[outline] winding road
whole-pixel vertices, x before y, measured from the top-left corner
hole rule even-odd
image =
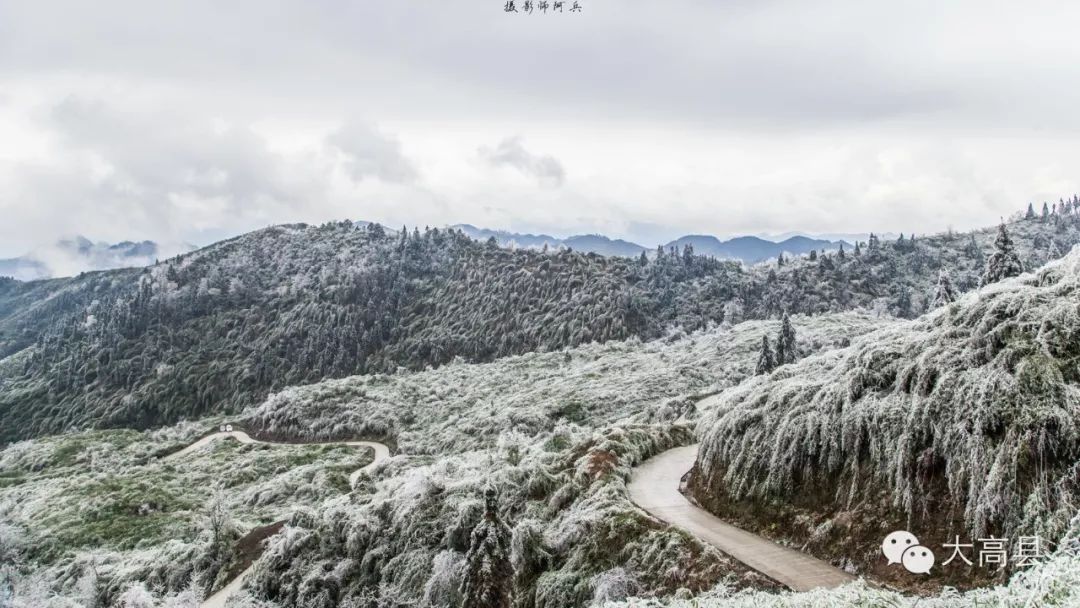
[[[679,490],[682,477],[695,463],[698,448],[697,444],[666,451],[646,461],[633,470],[628,489],[631,500],[646,512],[660,520],[683,529],[753,569],[785,585],[795,591],[806,591],[821,587],[835,587],[856,580],[854,576],[810,555],[784,546],[731,525],[690,502]]]
[[[374,455],[372,462],[352,473],[349,479],[350,487],[355,486],[357,478],[391,456],[388,446],[381,443],[366,441],[355,441],[316,443],[274,443],[253,439],[247,433],[237,430],[214,433],[204,437],[181,450],[165,457],[165,460],[172,460],[181,458],[196,451],[213,442],[225,438],[232,438],[244,444],[287,445],[343,445],[361,448],[373,449]],[[224,608],[229,597],[241,588],[245,579],[251,573],[253,566],[250,566],[221,589],[203,601],[199,608]]]

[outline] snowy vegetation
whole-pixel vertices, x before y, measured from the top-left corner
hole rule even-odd
[[[1072,254],[1033,273],[994,284],[911,322],[898,324],[857,338],[850,347],[814,356],[754,378],[710,400],[709,414],[699,425],[702,442],[695,478],[695,496],[703,503],[760,530],[765,521],[786,521],[792,527],[771,533],[800,544],[820,544],[813,531],[830,530],[837,544],[822,543],[821,552],[840,563],[846,555],[858,569],[877,561],[873,532],[904,527],[942,538],[1012,537],[1036,534],[1048,539],[1060,538],[1076,510],[1080,484],[1080,280],[1079,247]],[[853,518],[871,540],[849,533]],[[745,514],[748,504],[760,509],[757,523]]]
[[[116,598],[130,583],[137,582],[183,594],[190,586],[199,591],[218,587],[232,557],[232,545],[251,528],[286,518],[293,510],[348,491],[348,474],[370,461],[369,453],[343,446],[283,446],[243,445],[233,441],[220,441],[178,460],[161,460],[161,456],[190,443],[214,421],[201,425],[188,424],[155,432],[115,431],[82,432],[17,443],[0,452],[0,521],[11,523],[0,527],[0,562],[4,556],[4,528],[18,533],[19,559],[56,577],[57,584],[72,584],[91,574],[96,578],[93,591],[101,602]]]
[[[442,454],[491,447],[508,430],[530,437],[561,424],[584,428],[599,428],[620,421],[661,422],[675,419],[692,408],[692,397],[712,393],[731,386],[753,372],[757,348],[762,335],[778,333],[781,324],[775,321],[755,321],[728,328],[715,328],[646,343],[635,340],[587,345],[557,353],[532,353],[482,365],[458,362],[428,371],[407,374],[359,376],[286,389],[269,397],[263,404],[243,414],[244,425],[268,434],[318,440],[363,436],[393,437],[402,453]],[[809,318],[798,317],[792,322],[800,328],[800,346],[806,353],[845,345],[851,338],[881,326],[882,321],[858,312]]]
[[[401,453],[349,494],[345,477],[363,458],[354,451],[325,447],[246,446],[222,441],[179,462],[157,460],[221,421],[212,419],[155,432],[93,431],[20,442],[0,452],[0,515],[23,528],[37,546],[57,548],[25,555],[66,599],[85,572],[96,570],[103,598],[113,601],[133,583],[142,583],[158,596],[185,593],[193,580],[201,593],[222,585],[220,576],[198,571],[214,562],[212,490],[224,487],[233,523],[229,538],[271,521],[288,518],[289,526],[272,538],[251,582],[252,594],[280,605],[320,606],[400,597],[449,606],[459,597],[472,531],[484,512],[484,490],[491,482],[498,490],[499,519],[512,529],[513,595],[521,606],[584,605],[594,597],[619,598],[631,593],[668,592],[685,587],[701,590],[729,577],[732,586],[769,586],[767,582],[683,534],[658,525],[628,503],[624,487],[631,465],[660,450],[693,441],[688,429],[671,424],[696,418],[696,397],[730,387],[752,373],[760,336],[780,332],[778,321],[758,321],[682,334],[647,343],[631,340],[507,358],[488,364],[457,363],[422,372],[361,376],[284,390],[242,416],[241,423],[270,434],[315,439],[385,432],[397,440]],[[837,347],[879,326],[881,319],[852,313],[793,320],[803,354]],[[59,500],[66,495],[97,497],[76,503]],[[142,509],[145,492],[158,496]],[[329,563],[346,565],[324,572]]]
[[[236,412],[283,388],[325,379],[442,365],[459,358],[474,363],[527,352],[551,352],[570,346],[636,337],[647,342],[675,328],[691,331],[716,323],[861,309],[910,318],[930,308],[939,269],[948,269],[959,292],[978,286],[997,229],[881,242],[876,237],[856,250],[780,260],[749,267],[696,255],[688,248],[638,260],[572,252],[514,251],[476,242],[454,230],[392,231],[345,222],[313,227],[293,225],[260,230],[144,269],[91,273],[71,279],[35,282],[0,281],[0,442],[85,427],[150,427],[222,412]],[[1008,224],[1020,261],[1031,269],[1080,241],[1080,218],[1070,206],[1043,218],[1020,219]]]
[[[657,522],[629,503],[625,487],[632,467],[662,450],[704,440],[690,490],[702,504],[740,523],[864,573],[884,529],[905,526],[935,535],[1033,534],[1065,540],[1053,558],[997,586],[965,592],[946,590],[920,606],[1006,605],[1027,594],[1037,604],[1076,603],[1080,427],[1080,250],[1029,275],[1009,277],[1057,258],[1080,238],[1075,205],[1063,205],[981,232],[860,243],[855,251],[818,253],[745,267],[675,250],[642,259],[605,258],[573,252],[511,251],[441,230],[391,232],[350,223],[269,228],[140,270],[118,270],[32,284],[0,279],[0,443],[0,551],[0,607],[192,608],[254,560],[252,575],[232,606],[251,608],[670,606],[909,605],[915,600],[861,583],[836,590],[793,595],[685,533]],[[289,440],[380,439],[398,451],[350,486],[347,475],[368,461],[363,451],[336,446],[267,446],[221,441],[178,460],[161,459],[227,420],[257,434]]]

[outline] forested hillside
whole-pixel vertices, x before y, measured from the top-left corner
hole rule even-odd
[[[151,426],[220,411],[237,411],[282,387],[363,373],[438,366],[459,357],[469,361],[486,361],[509,355],[633,337],[650,340],[677,326],[689,331],[714,323],[863,308],[909,318],[928,308],[942,269],[948,271],[958,292],[977,284],[997,230],[857,245],[856,250],[769,261],[750,268],[698,255],[689,247],[632,259],[574,252],[515,251],[499,248],[494,241],[479,243],[454,230],[386,231],[378,226],[343,222],[314,227],[293,224],[260,230],[144,269],[88,273],[71,279],[34,282],[0,280],[0,442],[85,426]],[[1072,205],[1053,213],[1008,224],[1023,263],[1030,267],[1058,255],[1080,240],[1080,223]]]
[[[246,235],[138,272],[126,271],[89,274],[72,280],[25,284],[8,281],[3,287],[3,354],[10,357],[0,362],[0,439],[59,431],[72,425],[145,426],[254,403],[274,389],[330,377],[443,364],[457,357],[481,362],[505,355],[636,336],[652,339],[674,324],[693,329],[722,318],[721,306],[737,282],[738,266],[699,257],[678,257],[640,267],[637,261],[573,253],[514,252],[474,242],[459,233],[436,230],[388,235],[381,228],[341,223],[319,227],[281,226]]]

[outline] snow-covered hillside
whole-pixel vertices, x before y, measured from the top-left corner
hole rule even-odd
[[[1076,511],[1075,497],[1080,491],[1080,247],[1059,262],[1052,263],[1037,272],[991,285],[921,318],[864,335],[847,348],[815,356],[755,378],[710,400],[708,414],[698,427],[702,438],[693,494],[704,504],[755,529],[771,528],[774,535],[810,546],[825,556],[866,570],[878,562],[876,540],[894,528],[919,529],[921,540],[948,541],[957,533],[965,538],[1035,536],[1059,539]]]

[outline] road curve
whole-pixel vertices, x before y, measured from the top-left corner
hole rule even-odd
[[[683,529],[755,570],[797,591],[806,591],[821,587],[835,587],[855,580],[854,576],[827,563],[802,552],[779,545],[769,540],[731,525],[692,503],[679,491],[681,477],[694,466],[698,449],[696,444],[666,451],[646,461],[633,470],[628,488],[630,499],[649,514],[665,522]]]
[[[366,441],[352,441],[317,443],[274,443],[253,439],[246,433],[242,431],[227,431],[212,434],[202,438],[181,450],[164,458],[170,460],[178,459],[198,450],[219,439],[226,438],[232,438],[244,444],[287,445],[343,445],[364,448],[371,448],[374,452],[374,457],[371,463],[351,473],[349,479],[350,487],[354,487],[360,475],[370,470],[383,461],[390,457],[389,447],[381,443]],[[199,608],[224,608],[229,597],[240,589],[248,575],[252,572],[253,566],[249,567],[224,587],[203,601]]]

